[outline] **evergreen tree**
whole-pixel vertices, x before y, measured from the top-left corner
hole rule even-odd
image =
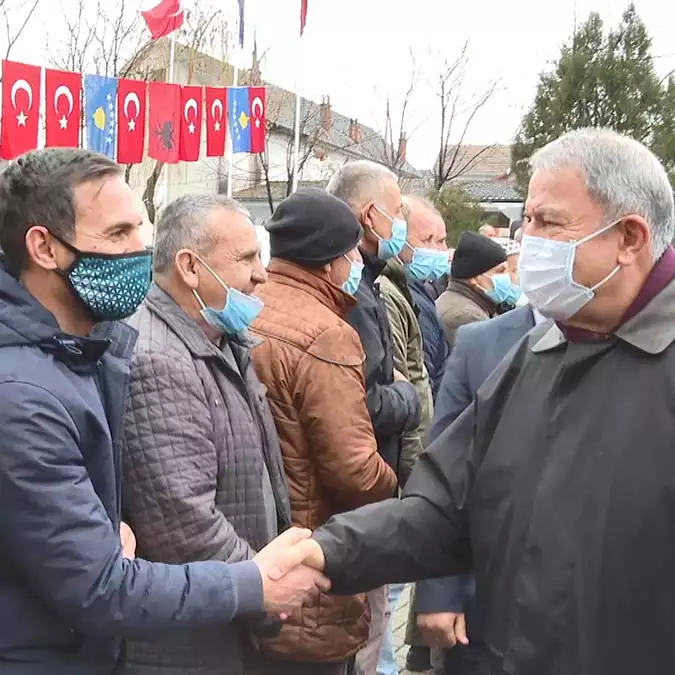
[[[525,190],[529,176],[527,161],[533,152],[570,130],[583,127],[608,127],[633,137],[651,147],[669,164],[675,157],[675,88],[671,82],[668,88],[663,87],[654,69],[651,51],[651,39],[632,3],[625,12],[617,29],[605,33],[603,23],[598,13],[592,13],[573,35],[571,43],[563,46],[559,60],[551,71],[542,73],[532,106],[523,119],[513,147],[513,167],[521,190]]]

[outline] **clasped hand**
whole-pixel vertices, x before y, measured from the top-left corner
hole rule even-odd
[[[270,614],[280,615],[283,620],[288,614],[319,594],[330,590],[330,581],[321,572],[325,566],[325,560],[321,547],[312,539],[310,530],[298,528],[290,528],[273,540],[254,557],[254,561],[259,567],[262,579],[265,610]]]

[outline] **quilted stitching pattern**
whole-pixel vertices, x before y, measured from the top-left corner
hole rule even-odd
[[[123,508],[137,534],[139,554],[148,559],[176,563],[202,559],[241,560],[249,558],[269,540],[264,508],[262,480],[264,455],[263,442],[255,396],[248,402],[243,382],[220,358],[194,359],[184,343],[157,314],[144,305],[137,316],[140,334],[132,367],[132,380],[123,433],[124,469]],[[170,675],[239,673],[243,658],[243,632],[237,627],[219,627],[188,636],[182,634],[161,640],[130,643],[128,673],[143,675],[166,673]],[[271,465],[270,472],[273,482],[282,480]]]

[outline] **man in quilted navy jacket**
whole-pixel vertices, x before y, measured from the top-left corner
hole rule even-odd
[[[136,338],[135,331],[116,321],[133,313],[144,297],[150,283],[150,255],[144,248],[138,231],[142,220],[117,164],[103,156],[83,150],[53,149],[25,154],[0,173],[0,245],[4,253],[0,269],[0,597],[0,674],[5,675],[109,675],[123,660],[122,637],[231,622],[232,618],[286,611],[298,605],[323,582],[300,567],[280,578],[299,558],[292,545],[310,532],[290,530],[254,560],[228,564],[216,561],[171,565],[124,558],[120,540],[120,459],[118,437],[129,380],[129,360]]]

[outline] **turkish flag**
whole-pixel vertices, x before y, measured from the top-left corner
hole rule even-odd
[[[207,149],[206,153],[207,157],[220,157],[224,156],[225,152],[226,130],[227,92],[227,87],[206,87],[206,125]]]
[[[41,90],[41,71],[39,67],[8,61],[2,61],[2,133],[0,147],[1,156],[5,159],[12,159],[37,147],[39,113]]]
[[[199,158],[201,143],[202,115],[202,108],[203,94],[202,87],[198,86],[183,86],[181,89],[181,108],[180,137],[180,159],[184,161],[197,161]]]
[[[251,121],[251,144],[250,153],[263,153],[265,149],[266,125],[266,92],[264,87],[251,87],[249,90],[249,97]]]
[[[149,146],[148,153],[150,157],[167,163],[177,163],[180,157],[179,148],[180,121],[181,111],[181,90],[179,85],[156,82],[149,82]]]
[[[149,10],[141,12],[153,39],[158,39],[167,35],[180,28],[184,22],[184,12],[181,6],[180,0],[160,0],[160,2]]]
[[[79,135],[81,119],[81,98],[82,76],[78,73],[47,69],[45,80],[46,93],[45,97],[46,147],[79,147]]]
[[[132,164],[142,162],[144,146],[146,106],[146,83],[143,81],[127,79],[120,79],[118,83],[117,102],[118,118],[117,151],[117,162],[123,164]]]

